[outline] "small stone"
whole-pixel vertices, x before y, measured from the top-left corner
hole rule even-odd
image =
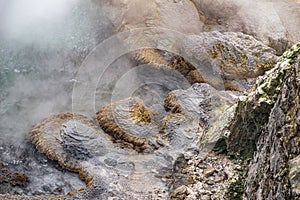
[[[181,186],[177,188],[173,191],[173,196],[175,197],[182,194],[186,194],[187,190],[187,187],[184,185]]]
[[[216,168],[210,167],[206,168],[203,172],[204,176],[207,177],[211,176],[216,170],[214,169]]]
[[[208,180],[204,182],[209,185],[214,185],[216,183],[212,180]]]
[[[160,140],[156,140],[156,143],[161,146],[164,147],[166,145]]]

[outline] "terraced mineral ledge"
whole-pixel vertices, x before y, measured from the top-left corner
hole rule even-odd
[[[159,129],[158,122],[155,122],[154,115],[153,111],[146,107],[143,103],[139,98],[130,98],[113,103],[103,108],[96,113],[97,119],[101,128],[107,133],[112,136],[114,141],[120,143],[124,146],[137,150],[138,152],[149,151],[152,149],[158,148],[159,144],[155,142]]]

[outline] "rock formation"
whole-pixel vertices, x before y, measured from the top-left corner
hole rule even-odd
[[[300,38],[298,27],[300,23],[299,4],[288,1],[251,2],[231,0],[227,1],[184,0],[118,1],[106,1],[98,2],[105,7],[109,16],[117,31],[158,26],[180,32],[185,35],[184,41],[171,41],[177,53],[164,51],[159,48],[144,48],[133,53],[133,58],[140,63],[152,63],[159,67],[164,67],[178,71],[193,85],[189,89],[171,91],[164,100],[165,112],[157,113],[148,107],[139,98],[128,98],[104,106],[96,113],[98,124],[82,115],[71,113],[64,113],[51,116],[34,126],[30,132],[31,140],[38,150],[67,170],[77,172],[86,183],[85,187],[61,196],[52,194],[31,196],[6,194],[0,195],[1,199],[105,199],[113,198],[126,199],[277,199],[300,199],[300,166],[299,89],[300,43],[296,44],[279,58],[274,53],[281,54],[287,47]],[[24,184],[29,180],[25,174],[12,172],[3,167],[0,161],[0,181],[13,185]],[[214,30],[218,31],[199,33],[204,30],[209,31]],[[130,45],[130,40],[123,43]],[[289,20],[292,15],[295,20]],[[223,88],[227,91],[217,91]]]
[[[185,165],[186,159],[199,152],[199,138],[204,134],[204,128],[198,125],[208,122],[213,123],[217,117],[216,113],[221,112],[234,102],[234,98],[225,92],[218,91],[208,84],[196,84],[189,89],[170,93],[171,98],[166,99],[166,106],[171,112],[161,121],[155,121],[154,113],[137,98],[130,98],[113,103],[101,109],[97,114],[97,118],[101,127],[106,131],[104,132],[96,126],[94,122],[83,116],[69,113],[64,113],[51,116],[33,127],[30,133],[32,141],[38,150],[45,153],[49,158],[57,161],[63,167],[69,170],[77,172],[86,182],[86,187],[62,196],[48,195],[42,195],[33,197],[46,199],[59,198],[72,198],[94,199],[113,197],[139,199],[151,198],[166,199],[168,195],[175,197],[179,194],[178,190],[188,183],[195,182],[186,175],[181,175],[182,170]],[[6,195],[5,198],[26,199],[31,198],[24,196],[10,196]],[[191,113],[189,107],[194,108],[199,107],[200,112]],[[171,105],[177,105],[179,109],[173,109]],[[188,100],[189,106],[185,105]]]
[[[120,143],[125,146],[132,148],[140,152],[145,151],[143,150],[151,151],[151,149],[157,149],[160,145],[154,141],[158,136],[159,129],[158,122],[154,120],[155,114],[148,108],[147,108],[139,98],[131,98],[115,102],[102,108],[96,113],[97,119],[101,128],[107,133],[112,136],[112,139],[116,142]]]
[[[181,55],[176,55],[170,52],[152,49],[144,49],[135,53],[135,58],[142,63],[151,63],[163,65],[176,70],[186,77],[190,83],[202,82],[206,82],[217,88],[222,89],[224,88],[228,90],[243,91],[250,89],[253,85],[257,76],[263,75],[265,71],[271,69],[277,60],[274,50],[266,46],[252,37],[241,33],[237,33],[231,32],[223,33],[217,32],[204,32],[197,35],[188,36],[181,46],[177,44],[178,51]],[[195,65],[191,64],[189,60],[195,61]]]
[[[215,0],[211,1],[207,0],[191,0],[193,1],[181,0],[176,1],[170,0],[165,1],[157,0],[153,0],[145,2],[140,0],[128,1],[125,0],[121,1],[99,1],[100,5],[104,6],[107,13],[115,27],[117,32],[135,28],[156,27],[161,27],[177,31],[186,34],[198,34],[203,31],[240,32],[253,36],[260,41],[275,49],[279,56],[288,48],[299,40],[300,35],[297,28],[300,23],[300,16],[299,12],[300,4],[292,0],[276,1],[261,1],[257,0],[253,1],[241,0]]]
[[[299,166],[299,157],[300,151],[299,147],[300,129],[299,119],[300,115],[299,107],[300,103],[300,84],[299,79],[300,75],[299,71],[300,61],[300,43],[284,54],[281,60],[274,69],[270,73],[273,77],[262,85],[258,86],[262,91],[258,101],[267,102],[270,106],[272,105],[268,119],[265,119],[266,126],[260,131],[256,147],[256,152],[249,166],[249,170],[246,185],[246,196],[250,199],[295,199],[300,198],[299,175],[300,175]],[[265,90],[267,85],[270,87],[269,90]],[[267,95],[270,99],[262,97]]]
[[[242,32],[253,36],[257,39],[274,48],[280,56],[289,47],[300,39],[300,34],[297,28],[300,23],[300,13],[299,15],[300,4],[291,0],[277,1],[273,0],[269,1],[261,1],[257,0],[253,1],[239,0],[215,0],[211,1],[205,0],[191,0],[195,5],[204,24],[203,29],[207,31],[217,30],[222,31],[227,31]]]
[[[230,156],[250,162],[249,166],[244,166],[244,172],[248,171],[247,176],[241,176],[245,185],[244,192],[245,199],[295,199],[299,198],[299,166],[298,164],[299,150],[299,66],[300,44],[296,44],[288,51],[284,53],[275,67],[257,80],[256,86],[256,90],[251,93],[247,96],[241,97],[235,109],[231,111],[232,114],[227,124],[228,134],[219,140],[219,144],[223,147],[223,152]]]

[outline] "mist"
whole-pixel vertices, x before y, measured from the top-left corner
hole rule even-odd
[[[102,9],[95,1],[89,0],[12,0],[8,1],[0,0],[0,116],[0,143],[11,143],[19,146],[28,136],[28,132],[33,125],[52,114],[69,111],[71,111],[71,100],[72,90],[77,71],[84,59],[93,48],[103,40],[112,34],[112,28],[110,23],[103,15]]]

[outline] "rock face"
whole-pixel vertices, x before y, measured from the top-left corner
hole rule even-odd
[[[278,54],[282,54],[290,46],[298,41],[300,37],[300,33],[297,29],[300,23],[300,15],[299,13],[300,5],[295,2],[290,0],[278,1],[273,0],[271,1],[258,1],[260,0],[253,1],[241,0],[243,1],[235,0],[216,0],[212,1],[202,0],[192,0],[197,8],[204,23],[203,29],[206,31],[217,30],[222,31],[229,31],[242,32],[253,36],[257,39],[274,48]]]
[[[297,165],[299,154],[299,93],[299,77],[300,43],[293,46],[290,50],[284,53],[275,67],[257,80],[256,90],[245,97],[241,97],[229,122],[229,134],[225,139],[225,150],[228,155],[246,160],[251,160],[250,165],[244,169],[249,171],[245,180],[245,198],[250,199],[295,199],[299,198],[299,165]]]
[[[256,143],[260,134],[262,133],[264,128],[267,127],[268,122],[271,111],[276,101],[280,96],[279,94],[281,91],[283,86],[284,78],[288,74],[292,67],[295,59],[295,54],[297,54],[297,46],[293,46],[292,50],[287,51],[280,59],[274,68],[258,79],[256,83],[256,90],[250,93],[248,96],[240,97],[240,101],[238,102],[236,110],[235,115],[230,124],[230,136],[227,140],[228,152],[231,155],[240,155],[237,157],[251,158],[252,154],[255,149]],[[241,134],[241,130],[243,130],[243,134]]]
[[[290,160],[289,161],[289,178],[291,186],[292,194],[293,197],[299,197],[300,191],[300,181],[299,176],[300,170],[299,168],[300,164],[299,160],[300,156],[298,154],[298,156]]]
[[[247,178],[247,183],[246,194],[249,199],[287,199],[298,198],[300,197],[299,188],[299,160],[300,148],[299,150],[300,128],[299,120],[300,112],[300,84],[299,79],[300,75],[299,71],[300,63],[300,43],[284,54],[279,69],[273,71],[272,74],[280,76],[278,85],[273,85],[272,89],[279,89],[275,93],[277,97],[270,113],[266,128],[259,137],[257,145],[257,151],[249,166],[249,174]],[[267,91],[264,91],[269,95],[271,94]]]
[[[201,82],[206,82],[217,88],[222,89],[224,88],[230,90],[244,91],[252,87],[255,81],[255,78],[263,74],[267,70],[271,69],[274,64],[277,60],[274,50],[266,46],[252,37],[241,33],[237,33],[231,32],[223,33],[217,32],[204,32],[197,35],[188,36],[182,45],[177,45],[178,52],[180,52],[180,55],[175,55],[171,53],[152,49],[145,49],[136,53],[135,58],[142,63],[151,63],[163,65],[176,70],[186,77],[190,83]],[[191,64],[189,60],[194,61],[196,65]],[[182,55],[186,58],[181,57]]]

